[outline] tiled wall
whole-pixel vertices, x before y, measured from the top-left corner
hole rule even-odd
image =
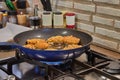
[[[93,43],[98,45],[115,51],[120,52],[120,0],[52,0],[52,4],[54,9],[65,11],[72,11],[76,13],[76,19],[77,29],[80,30],[84,31],[92,35],[94,40],[93,39]]]

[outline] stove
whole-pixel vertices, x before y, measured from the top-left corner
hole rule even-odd
[[[120,61],[116,59],[111,58],[104,55],[102,55],[102,54],[92,50],[87,51],[81,55],[79,60],[77,59],[71,59],[60,62],[52,62],[38,61],[34,60],[23,54],[18,50],[16,50],[16,55],[15,57],[11,57],[6,59],[1,59],[0,62],[0,76],[1,80],[5,79],[8,75],[14,75],[16,78],[16,80],[120,80]]]

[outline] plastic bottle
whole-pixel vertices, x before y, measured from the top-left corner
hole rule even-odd
[[[10,10],[16,10],[15,6],[14,5],[11,0],[5,0],[5,2],[7,6]]]
[[[38,12],[39,10],[38,5],[35,5],[34,8],[34,16],[38,16]]]

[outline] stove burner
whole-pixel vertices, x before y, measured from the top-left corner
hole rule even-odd
[[[49,65],[59,65],[65,63],[63,61],[53,62],[41,61],[39,62],[45,63]]]
[[[52,62],[44,61],[39,61],[48,65],[57,66],[65,64],[72,62],[72,59],[67,59],[69,60],[61,61]]]
[[[22,80],[45,80],[44,76],[42,75],[41,74],[41,73],[36,72],[35,68],[32,69],[28,71],[23,75]]]
[[[110,61],[110,64],[109,65],[105,67],[104,71],[105,71],[112,74],[119,74],[120,72],[120,64],[119,63],[114,61]]]
[[[71,75],[63,75],[53,80],[84,80],[82,79],[78,79],[75,77]]]

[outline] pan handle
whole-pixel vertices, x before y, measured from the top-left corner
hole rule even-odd
[[[0,50],[11,50],[19,47],[18,46],[16,43],[4,42],[0,42]]]

